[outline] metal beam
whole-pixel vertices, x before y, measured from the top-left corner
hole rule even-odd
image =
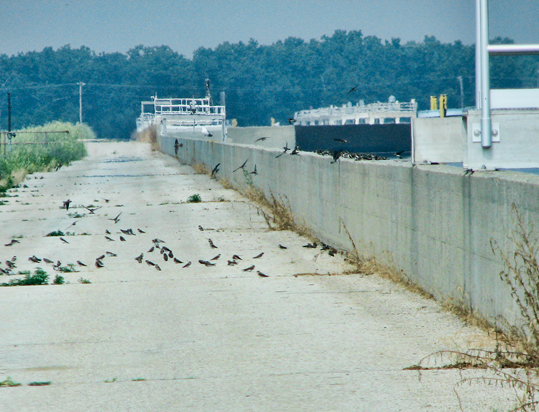
[[[490,83],[489,60],[488,43],[489,35],[488,0],[480,0],[480,32],[481,40],[480,44],[481,64],[481,68],[480,72],[481,76],[481,144],[484,149],[489,149],[492,145],[492,129],[490,107]]]
[[[488,45],[487,47],[489,55],[493,56],[506,55],[535,55],[539,54],[539,45],[535,44],[498,44],[494,45]]]

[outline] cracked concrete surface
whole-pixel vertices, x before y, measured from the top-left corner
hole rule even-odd
[[[349,273],[351,269],[341,255],[332,257],[318,249],[302,248],[309,241],[291,232],[270,231],[255,206],[235,192],[221,187],[217,182],[140,143],[88,143],[89,157],[57,172],[29,175],[24,187],[11,191],[6,205],[0,207],[0,256],[2,264],[16,254],[17,270],[35,270],[39,265],[53,277],[57,274],[50,264],[27,261],[32,255],[74,265],[78,272],[63,274],[68,284],[0,288],[2,311],[0,326],[0,382],[8,377],[22,386],[0,389],[0,411],[459,411],[459,402],[453,389],[460,378],[458,370],[436,370],[419,373],[402,369],[439,350],[493,345],[487,336],[440,309],[438,304],[410,293],[380,277]],[[458,388],[464,410],[508,410],[514,403],[511,390],[475,385]],[[165,261],[158,248],[149,253],[156,237],[182,262]],[[46,234],[57,229],[73,233],[65,238],[68,244]],[[236,253],[242,258],[234,267],[226,263]],[[187,203],[193,193],[201,195],[202,203]],[[104,268],[96,268],[95,259],[104,253]],[[59,208],[68,197],[73,202],[69,211]],[[210,259],[221,254],[208,268],[197,261]],[[51,382],[48,386],[30,387],[28,383],[38,381]],[[467,371],[465,376],[482,376],[483,371]],[[20,244],[3,246],[18,235]],[[84,206],[101,206],[93,215]],[[0,275],[0,284],[17,277]],[[146,259],[158,264],[161,271],[145,263]],[[135,236],[121,233],[131,227]],[[78,283],[79,278],[89,279],[91,284]],[[144,252],[141,265],[134,259]],[[270,277],[258,277],[257,269]],[[121,212],[118,224],[111,221]],[[242,269],[256,265],[250,273]],[[88,266],[77,266],[77,259]],[[209,239],[218,247],[211,249]]]

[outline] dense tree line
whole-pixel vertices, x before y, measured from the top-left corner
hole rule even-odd
[[[475,93],[475,49],[458,41],[447,45],[427,35],[422,42],[401,43],[400,39],[385,41],[373,36],[365,36],[359,31],[339,31],[332,35],[308,41],[291,37],[270,45],[261,45],[254,41],[234,43],[225,42],[214,48],[198,48],[190,60],[166,46],[154,47],[137,46],[125,53],[96,53],[86,47],[75,49],[67,45],[56,50],[49,47],[39,52],[22,53],[12,56],[0,55],[0,129],[7,129],[7,92],[12,96],[12,129],[42,124],[55,120],[77,122],[79,118],[79,83],[82,81],[83,121],[91,126],[100,138],[129,138],[140,110],[140,102],[156,94],[160,97],[204,97],[204,78],[211,78],[213,98],[218,101],[220,91],[226,92],[227,118],[236,118],[240,126],[255,125],[269,125],[271,116],[283,124],[296,110],[348,103],[386,101],[391,94],[401,101],[417,100],[421,109],[428,109],[430,95],[448,94],[449,107],[461,107],[460,76],[462,81],[465,106],[473,106]],[[505,88],[538,87],[538,61],[537,56],[491,58],[492,87]],[[512,40],[498,38],[493,41],[508,43]],[[348,95],[348,90],[357,85],[357,91]]]

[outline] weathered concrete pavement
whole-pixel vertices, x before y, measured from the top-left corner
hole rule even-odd
[[[0,326],[0,381],[9,377],[23,386],[0,389],[0,411],[428,411],[459,411],[458,401],[453,390],[460,377],[457,370],[424,371],[419,381],[417,372],[402,370],[439,349],[465,349],[472,345],[492,343],[481,333],[442,311],[436,303],[413,295],[378,277],[342,273],[350,270],[343,258],[301,247],[308,241],[290,232],[269,231],[257,208],[235,193],[167,156],[150,152],[148,145],[132,143],[101,143],[88,145],[91,156],[55,173],[31,175],[0,210],[0,257],[3,262],[16,254],[18,270],[33,270],[40,265],[54,278],[53,266],[26,260],[33,255],[61,261],[63,265],[79,260],[89,265],[63,275],[70,284],[0,288],[2,311]],[[508,391],[476,385],[459,389],[466,410],[494,410],[513,405]],[[161,238],[183,264],[165,261],[157,249],[148,253],[154,238]],[[76,234],[64,237],[70,244],[43,235],[58,229]],[[104,268],[94,267],[95,259],[108,251],[118,255],[103,258]],[[141,253],[163,270],[133,259]],[[208,260],[221,253],[211,268],[199,264],[198,259]],[[226,265],[235,253],[243,257],[236,267]],[[186,203],[189,196],[200,193],[203,203]],[[91,204],[102,207],[93,214],[78,206]],[[75,207],[67,211],[58,208],[69,197]],[[21,236],[19,245],[4,246],[13,236]],[[49,386],[31,387],[28,382],[51,381]],[[121,235],[120,229],[132,228],[136,236]],[[105,231],[110,230],[113,241],[105,239]],[[0,284],[15,277],[0,276]],[[89,279],[91,284],[78,283],[79,278]],[[241,270],[254,264],[252,273]],[[121,213],[117,225],[111,219]],[[270,277],[260,278],[257,269]],[[210,237],[218,248],[209,247]],[[85,215],[79,219],[69,213]]]

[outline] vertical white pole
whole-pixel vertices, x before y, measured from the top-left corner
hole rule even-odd
[[[476,110],[481,110],[481,0],[476,0],[476,33],[475,56],[475,97],[476,95],[475,102]]]
[[[82,123],[82,86],[86,84],[82,82],[79,82],[79,123],[83,124]]]
[[[488,45],[489,33],[488,4],[488,0],[481,0],[481,11],[480,15],[481,21],[481,112],[481,144],[483,148],[490,148],[492,144],[492,130],[490,108],[490,82]]]

